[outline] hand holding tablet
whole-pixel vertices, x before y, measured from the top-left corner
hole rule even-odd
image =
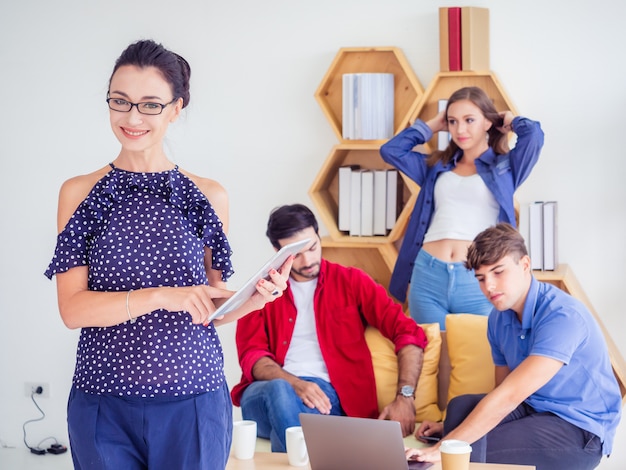
[[[256,285],[259,280],[267,278],[268,274],[271,269],[279,269],[291,254],[296,254],[308,244],[311,240],[307,238],[284,246],[271,257],[238,291],[218,308],[208,319],[209,322],[220,316],[224,316],[237,309],[251,297],[256,291]],[[280,292],[272,292],[276,296]]]

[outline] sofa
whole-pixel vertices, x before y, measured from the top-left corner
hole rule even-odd
[[[427,420],[438,421],[443,419],[447,402],[454,396],[469,393],[486,393],[494,388],[494,368],[487,339],[487,317],[471,314],[453,314],[446,318],[446,331],[441,331],[438,323],[421,325],[428,339],[428,344],[424,353],[424,361],[415,397],[416,422]],[[393,343],[386,338],[375,328],[367,327],[365,335],[372,357],[375,375],[379,410],[395,399],[397,388],[397,360]],[[258,438],[256,450],[260,452],[270,452],[270,440]],[[405,440],[405,445],[413,447],[421,447],[425,445],[409,435]]]
[[[446,317],[446,331],[440,331],[438,323],[420,325],[424,330],[428,339],[428,344],[424,353],[424,361],[415,397],[416,423],[425,420],[438,421],[444,418],[446,405],[452,397],[468,393],[486,393],[493,389],[495,372],[487,339],[487,317],[473,314],[453,314]],[[373,328],[369,327],[366,331],[366,340],[371,352],[375,373],[378,402],[380,410],[395,398],[397,390],[397,362],[392,343]]]

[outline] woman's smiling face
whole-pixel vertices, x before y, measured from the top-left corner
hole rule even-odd
[[[450,104],[447,111],[447,117],[448,129],[454,142],[464,151],[475,149],[484,151],[488,147],[487,136],[487,132],[492,124],[484,115],[479,107],[469,100],[463,99]]]
[[[156,115],[141,114],[134,105],[129,112],[110,110],[110,121],[113,132],[121,144],[124,152],[148,154],[152,152],[162,152],[162,143],[169,124],[177,119],[182,108],[182,98],[168,105],[173,99],[171,86],[156,67],[140,67],[129,65],[118,67],[111,79],[109,93],[109,97],[113,99],[120,99],[133,103],[151,102],[166,105],[160,114]]]

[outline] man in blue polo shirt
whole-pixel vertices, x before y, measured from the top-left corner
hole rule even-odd
[[[455,398],[448,405],[445,423],[423,422],[415,436],[443,434],[446,439],[458,439],[472,443],[472,461],[481,462],[535,465],[537,470],[562,470],[593,469],[599,464],[603,456],[611,453],[615,434],[621,415],[621,396],[601,330],[592,315],[582,303],[554,286],[537,281],[532,275],[531,264],[522,236],[510,225],[501,223],[482,232],[477,236],[468,250],[466,267],[474,270],[482,291],[495,307],[488,319],[488,336],[496,371],[496,388],[486,395],[466,395]],[[439,444],[428,448],[407,450],[407,456],[416,455],[418,460],[435,461],[440,459]]]

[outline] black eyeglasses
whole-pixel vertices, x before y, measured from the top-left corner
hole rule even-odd
[[[110,109],[119,112],[130,112],[133,107],[136,107],[139,113],[149,115],[160,115],[165,107],[175,102],[176,98],[169,102],[170,103],[163,104],[155,102],[147,102],[133,103],[121,98],[115,98],[107,97],[106,100]]]

